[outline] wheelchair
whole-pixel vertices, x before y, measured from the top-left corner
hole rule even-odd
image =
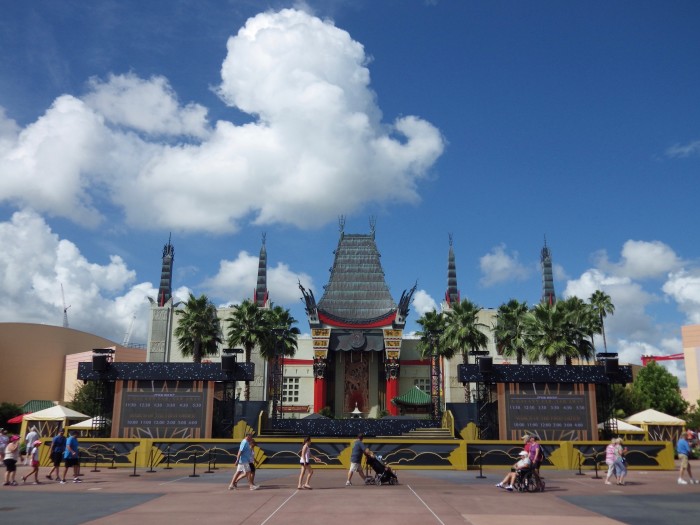
[[[517,471],[513,486],[514,490],[521,492],[543,492],[545,489],[545,482],[538,474],[534,468],[525,469]]]

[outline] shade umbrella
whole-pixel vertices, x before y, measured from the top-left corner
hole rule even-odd
[[[24,417],[25,416],[30,414],[28,413],[26,414],[21,414],[12,418],[8,420],[7,419],[7,424],[17,424],[22,422]]]

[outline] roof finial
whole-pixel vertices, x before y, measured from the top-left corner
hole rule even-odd
[[[370,229],[370,233],[373,239],[374,239],[376,230],[376,216],[370,216],[369,221]]]
[[[452,247],[453,245],[453,234],[451,233],[448,234],[449,240],[449,246]]]
[[[344,232],[345,223],[346,219],[344,215],[340,215],[339,218],[339,231],[342,235]]]
[[[266,242],[266,232],[263,232],[262,235],[262,245],[264,246]]]

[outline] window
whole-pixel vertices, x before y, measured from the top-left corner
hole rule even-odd
[[[416,378],[418,379],[414,379],[414,385],[424,392],[429,394],[431,393],[431,389],[430,378]]]
[[[282,403],[298,403],[299,401],[300,377],[285,377],[283,382]]]

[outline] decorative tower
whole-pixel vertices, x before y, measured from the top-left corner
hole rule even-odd
[[[551,252],[547,245],[545,237],[544,245],[541,251],[541,264],[543,275],[543,292],[541,302],[543,303],[552,305],[556,303],[556,297],[554,287],[552,264]]]
[[[449,235],[448,273],[447,288],[445,295],[445,309],[450,309],[453,304],[458,304],[460,301],[460,294],[457,283],[457,277],[455,257],[453,247],[453,241],[452,234]]]
[[[314,411],[318,412],[325,406],[329,395],[334,398],[331,402],[338,417],[349,414],[357,406],[360,412],[367,413],[380,408],[380,399],[384,397],[386,410],[395,415],[399,411],[390,401],[398,395],[399,361],[403,329],[415,288],[403,293],[398,305],[394,302],[387,286],[375,240],[375,221],[370,220],[370,234],[345,234],[344,229],[345,219],[340,217],[340,236],[330,277],[322,298],[317,305],[312,290],[307,291],[300,285],[312,333],[314,353]],[[384,368],[385,385],[377,384],[380,366]],[[328,371],[332,371],[333,377],[326,378]]]
[[[266,234],[263,232],[262,239],[262,245],[260,251],[258,268],[257,283],[254,295],[254,301],[257,306],[261,308],[265,308],[269,307],[269,299],[267,287],[267,268],[266,239]]]
[[[163,248],[161,277],[157,301],[149,297],[151,304],[151,319],[149,325],[147,352],[147,361],[152,362],[168,362],[170,358],[170,350],[172,342],[172,331],[174,312],[174,307],[172,297],[172,277],[174,257],[174,248],[169,235],[168,243]]]
[[[162,266],[160,285],[158,295],[158,306],[162,307],[172,298],[172,274],[174,258],[174,248],[171,243],[171,235],[169,237],[168,243],[163,247]]]

